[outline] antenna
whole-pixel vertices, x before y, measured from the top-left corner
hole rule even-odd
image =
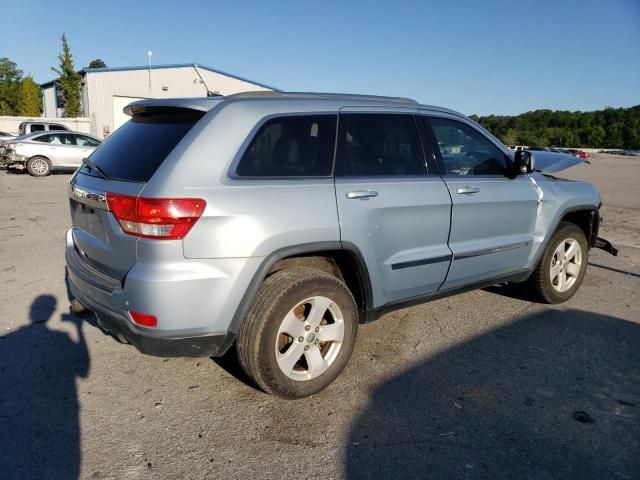
[[[218,93],[210,91],[203,78],[197,68],[198,66],[197,64],[193,64],[192,66],[200,79],[201,82],[205,88],[206,89],[207,97],[211,97],[222,96]]]

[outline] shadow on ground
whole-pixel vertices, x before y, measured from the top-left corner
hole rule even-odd
[[[371,393],[369,404],[353,422],[346,454],[346,478],[479,478],[498,479],[531,478],[536,479],[559,478],[640,478],[640,326],[624,320],[576,310],[550,310],[527,317],[430,358],[379,386]]]
[[[87,347],[80,319],[71,315],[63,314],[60,320],[73,323],[79,340],[73,340],[69,334],[49,328],[47,324],[55,312],[57,301],[53,295],[40,295],[33,301],[30,311],[31,324],[1,337],[0,344],[0,477],[4,479],[75,479],[79,477],[80,452],[79,403],[76,388],[76,379],[87,376],[90,364]]]

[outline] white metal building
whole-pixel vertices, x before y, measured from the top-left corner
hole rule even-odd
[[[185,64],[157,65],[149,67],[129,67],[84,69],[80,71],[82,86],[82,100],[83,116],[90,118],[90,132],[99,138],[105,138],[129,118],[121,111],[129,103],[136,100],[148,98],[190,97],[207,96],[207,90],[225,95],[247,91],[278,90],[266,85],[211,68],[189,63]],[[43,93],[43,116],[61,118],[63,114],[55,80],[41,85]]]

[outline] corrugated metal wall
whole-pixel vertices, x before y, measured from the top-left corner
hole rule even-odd
[[[173,68],[157,68],[149,70],[133,70],[94,72],[87,72],[86,77],[86,86],[89,105],[88,113],[91,119],[92,133],[98,137],[103,138],[114,131],[120,121],[118,114],[114,115],[114,106],[119,107],[123,103],[121,99],[114,101],[114,97],[132,97],[132,101],[139,98],[164,98],[206,96],[206,90],[193,67],[175,67]],[[197,69],[211,91],[216,91],[224,95],[246,91],[267,90],[267,88],[210,71],[203,68]]]

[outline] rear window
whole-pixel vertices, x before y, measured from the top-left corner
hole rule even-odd
[[[236,171],[237,175],[243,177],[323,177],[332,175],[334,147],[336,130],[336,114],[331,115],[300,115],[274,118],[266,122],[260,129],[244,154]]]
[[[136,115],[105,140],[102,144],[91,156],[91,160],[103,170],[111,179],[135,182],[147,182],[153,175],[168,155],[199,119],[203,116],[205,112],[174,108]],[[100,176],[84,165],[80,171],[86,175]]]

